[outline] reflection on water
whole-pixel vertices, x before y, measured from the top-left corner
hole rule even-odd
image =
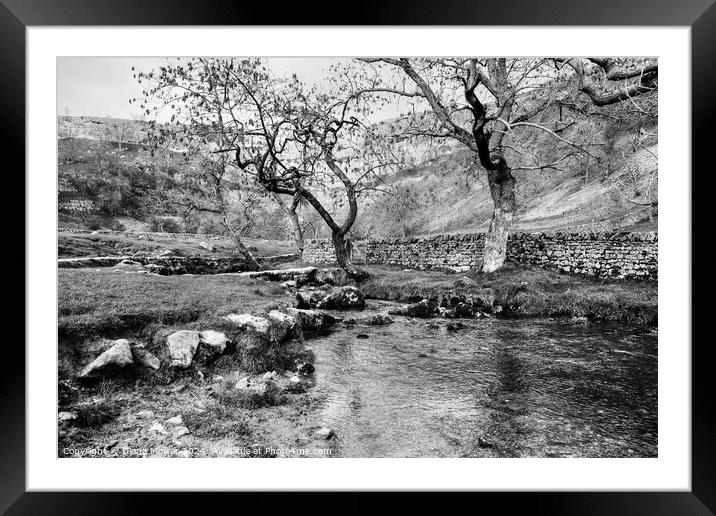
[[[332,445],[340,457],[482,456],[491,457],[652,457],[657,455],[657,336],[655,330],[544,320],[463,320],[465,327],[456,331],[448,331],[443,320],[438,328],[427,326],[429,321],[401,318],[390,326],[346,328],[310,342],[317,357],[317,388],[323,400],[318,412],[319,423],[335,428],[338,438]],[[358,333],[369,334],[369,339],[357,339]]]

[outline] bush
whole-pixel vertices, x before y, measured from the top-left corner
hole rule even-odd
[[[177,219],[173,217],[160,217],[154,216],[150,221],[150,231],[156,232],[173,233],[181,233],[183,230],[181,223]]]
[[[103,225],[104,221],[101,216],[90,216],[84,220],[84,223],[87,228],[88,229],[93,231],[101,229]]]
[[[124,231],[127,229],[126,228],[121,222],[117,220],[113,220],[110,226],[111,229],[117,231]]]

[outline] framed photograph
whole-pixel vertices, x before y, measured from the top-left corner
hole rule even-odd
[[[1,1],[2,105],[9,149],[25,148],[26,237],[26,350],[12,349],[16,374],[3,377],[2,510],[9,514],[52,513],[135,513],[149,491],[462,491],[501,505],[516,493],[539,514],[712,514],[716,508],[710,362],[704,345],[691,339],[692,168],[704,163],[713,133],[710,117],[716,8],[708,1],[642,6],[631,0],[576,6],[559,0],[488,5],[358,5],[348,24],[307,14],[215,2]],[[187,511],[186,498],[170,498],[163,507]],[[292,508],[296,499],[274,498]]]

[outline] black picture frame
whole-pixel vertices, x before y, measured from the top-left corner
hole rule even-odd
[[[25,137],[25,30],[28,26],[101,25],[281,25],[285,24],[328,25],[524,25],[691,26],[692,115],[692,168],[708,171],[708,158],[714,139],[714,114],[712,89],[716,83],[716,7],[711,0],[652,1],[626,0],[576,1],[558,0],[505,0],[495,3],[462,0],[437,2],[427,0],[373,1],[344,5],[315,2],[279,8],[278,4],[229,2],[217,0],[0,0],[0,107],[5,149],[17,160],[14,171],[25,170],[24,149]],[[691,492],[475,493],[452,496],[451,503],[464,501],[484,509],[496,503],[503,510],[523,503],[536,514],[712,514],[716,513],[716,454],[714,450],[714,376],[709,355],[711,345],[708,338],[692,345],[692,488]],[[27,493],[25,487],[25,357],[21,345],[6,342],[3,361],[7,364],[0,375],[0,419],[0,511],[9,514],[119,514],[155,512],[153,505],[159,502],[163,513],[193,511],[206,508],[206,495],[131,493]],[[250,501],[258,507],[270,507],[272,512],[288,507],[304,507],[303,494],[264,493]],[[211,494],[211,504],[234,504],[240,496],[242,510],[248,510],[246,494]],[[355,511],[369,506],[360,499],[338,502],[347,509]],[[425,506],[424,494],[415,493],[403,499],[407,505]],[[16,192],[24,192],[24,182],[20,181]],[[694,316],[700,310],[694,303]]]

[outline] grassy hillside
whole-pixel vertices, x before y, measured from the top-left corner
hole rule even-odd
[[[616,108],[604,110],[600,116],[579,119],[564,129],[557,108],[543,113],[539,123],[558,132],[563,139],[577,142],[590,140],[589,155],[579,152],[542,130],[525,127],[516,132],[505,154],[517,180],[516,192],[517,208],[514,230],[530,231],[611,230],[634,227],[646,232],[657,230],[658,210],[640,203],[655,199],[658,186],[656,177],[658,146],[658,125],[647,117],[631,117],[629,122],[618,121]],[[398,191],[398,199],[388,198],[363,210],[360,233],[391,237],[452,232],[485,231],[489,226],[493,205],[484,170],[475,163],[475,155],[460,144],[440,141],[430,147],[425,141],[403,142],[403,152],[411,152],[424,160],[388,179]],[[517,166],[533,167],[538,164],[554,163],[571,152],[575,153],[558,165],[559,169],[521,170]],[[402,201],[409,207],[403,210],[396,209],[396,201]]]
[[[648,119],[637,119],[628,124],[620,123],[607,110],[603,116],[583,119],[559,132],[564,138],[578,141],[588,135],[596,144],[590,148],[591,158],[579,154],[561,164],[562,170],[515,170],[517,207],[514,229],[527,231],[572,230],[657,229],[657,210],[637,203],[652,198],[658,186],[651,172],[657,167],[657,126]],[[84,117],[60,117],[58,147],[60,227],[111,226],[119,221],[118,227],[147,229],[154,215],[184,215],[166,199],[187,187],[181,180],[192,165],[185,162],[181,152],[166,150],[154,154],[143,142],[147,127],[146,122]],[[492,202],[484,172],[475,162],[475,156],[459,144],[448,140],[437,142],[404,141],[400,143],[411,164],[384,181],[394,186],[395,195],[359,198],[359,217],[353,231],[358,238],[483,231],[490,225]],[[510,163],[535,164],[533,157],[524,155],[524,148],[539,156],[541,163],[548,163],[569,152],[570,148],[543,131],[523,128],[516,139],[520,154],[508,149]],[[258,221],[251,236],[258,238],[291,238],[281,214],[273,202],[264,200],[252,212]],[[184,232],[222,232],[216,220],[204,217],[180,221]],[[560,128],[561,115],[554,110],[543,114],[539,122],[549,127]],[[62,209],[88,200],[94,212],[80,212]],[[385,131],[400,132],[398,122],[383,123]],[[316,218],[310,208],[303,208],[305,216]],[[307,237],[328,235],[325,228]],[[165,195],[159,196],[159,180]]]

